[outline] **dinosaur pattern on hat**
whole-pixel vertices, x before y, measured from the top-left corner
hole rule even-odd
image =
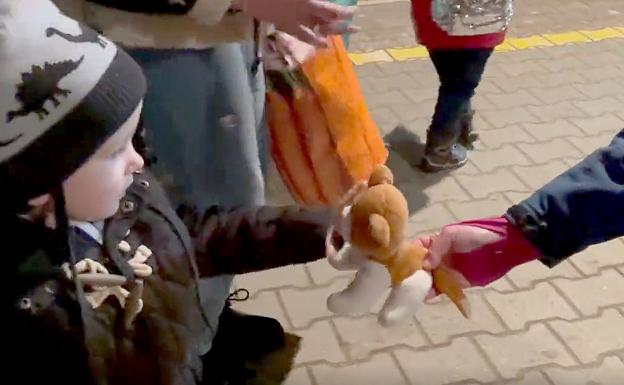
[[[14,97],[23,105],[20,109],[7,112],[6,117],[7,123],[16,118],[26,116],[32,113],[36,113],[41,121],[50,113],[44,106],[47,101],[51,101],[56,108],[60,105],[59,96],[67,97],[72,91],[60,88],[58,84],[65,77],[77,69],[84,59],[83,55],[79,60],[67,60],[60,62],[53,63],[45,62],[44,65],[32,65],[30,72],[26,72],[21,74],[22,83],[17,85],[17,92]],[[14,138],[8,141],[10,144],[18,138]]]
[[[106,40],[97,32],[89,28],[80,25],[81,34],[77,35],[72,35],[61,31],[55,28],[51,27],[47,28],[45,32],[47,37],[58,36],[69,42],[76,43],[97,43],[100,47],[105,48],[108,44]]]

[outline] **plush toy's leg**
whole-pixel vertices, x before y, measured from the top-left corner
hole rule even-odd
[[[390,286],[390,276],[385,266],[380,264],[366,259],[362,259],[359,268],[353,281],[343,291],[332,294],[327,301],[328,310],[340,314],[359,313],[368,311],[381,297]]]
[[[418,308],[422,305],[427,294],[430,290],[432,286],[432,278],[430,274],[423,270],[419,270],[399,284],[392,288],[391,292],[382,309],[378,319],[380,324],[385,327],[394,325],[409,316],[415,313]]]
[[[331,266],[338,270],[345,271],[351,271],[358,270],[363,264],[366,258],[362,254],[362,253],[352,246],[347,244],[335,253],[328,256],[328,261]]]

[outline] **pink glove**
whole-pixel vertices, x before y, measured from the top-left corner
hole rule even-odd
[[[440,234],[431,239],[429,260],[425,261],[425,268],[435,268],[439,263],[443,263],[463,276],[471,286],[484,286],[502,277],[514,267],[533,260],[539,258],[540,253],[523,235],[521,231],[511,224],[503,217],[498,217],[465,221],[445,227]],[[477,228],[485,230],[490,233],[481,232],[477,234],[469,228]]]
[[[325,35],[340,34],[358,31],[360,29],[348,23],[354,15],[355,7],[347,7],[332,3],[326,0],[239,0],[238,5],[233,5],[257,19],[274,24],[277,29],[294,36],[300,40],[319,47],[326,46]]]

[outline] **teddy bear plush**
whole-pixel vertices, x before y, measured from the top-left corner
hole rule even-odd
[[[405,236],[409,213],[407,201],[402,193],[393,184],[393,174],[387,166],[380,165],[373,171],[366,186],[350,200],[351,205],[343,207],[343,220],[335,230],[346,241],[339,250],[330,247],[328,258],[329,263],[338,270],[357,270],[356,275],[350,284],[343,290],[328,296],[327,305],[329,310],[338,314],[360,313],[368,311],[390,289],[389,294],[377,319],[382,326],[391,326],[410,316],[423,304],[428,293],[434,288],[440,293],[447,294],[466,318],[469,313],[469,304],[460,286],[447,268],[442,267],[431,272],[425,271],[421,265],[428,251],[418,243],[406,240]]]

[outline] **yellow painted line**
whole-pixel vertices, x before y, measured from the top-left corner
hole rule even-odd
[[[620,31],[614,28],[606,28],[598,30],[584,30],[578,31],[593,41],[599,41],[608,39],[619,38],[624,38],[624,28]]]
[[[592,40],[585,35],[577,31],[562,33],[554,34],[546,34],[542,36],[556,45],[572,44],[577,43],[588,42]]]
[[[624,38],[624,27],[608,27],[606,28],[591,30],[582,30],[551,34],[542,34],[519,38],[508,38],[495,49],[499,52],[511,52],[528,49],[532,49],[558,46],[568,44],[580,44],[611,39],[619,39]],[[381,49],[369,52],[360,52],[348,53],[351,59],[355,65],[360,65],[378,62],[384,62],[403,61],[428,58],[427,48],[417,45],[412,47]]]
[[[420,46],[415,46],[417,47],[407,48],[387,49],[388,54],[396,61],[401,61],[420,58],[425,58],[429,56],[428,50],[424,47]]]
[[[542,36],[538,35],[522,38],[510,38],[505,40],[512,46],[519,50],[532,48],[553,46],[553,43],[549,41]]]
[[[355,65],[361,65],[376,62],[392,62],[393,58],[384,50],[377,50],[372,52],[360,53],[350,53],[349,56]]]
[[[501,52],[505,52],[514,51],[517,49],[506,40],[501,44],[495,48],[495,51]]]

